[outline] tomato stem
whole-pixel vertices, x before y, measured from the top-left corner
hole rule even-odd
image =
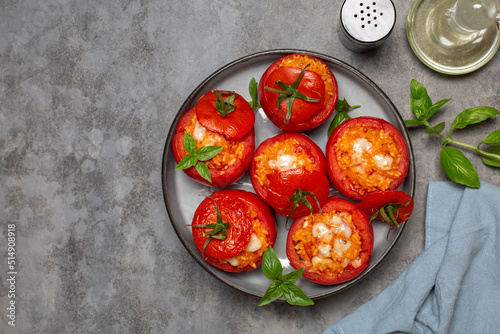
[[[311,220],[312,218],[312,214],[314,210],[311,204],[307,198],[306,196],[311,195],[313,196],[316,202],[318,208],[321,213],[321,209],[319,201],[315,193],[304,191],[303,192],[301,188],[297,188],[295,192],[289,199],[289,204],[285,209],[289,208],[291,204],[292,205],[292,209],[290,213],[287,217],[285,225],[287,226],[288,222],[288,220],[292,215],[296,208],[303,204],[308,208],[309,208],[311,215]]]
[[[283,128],[287,125],[291,117],[293,103],[295,98],[299,98],[308,102],[317,102],[321,101],[321,95],[317,92],[320,96],[319,100],[305,95],[298,90],[298,86],[305,72],[306,68],[310,66],[308,63],[301,71],[297,79],[290,85],[286,84],[280,80],[276,80],[275,85],[281,89],[272,88],[267,86],[266,85],[265,90],[279,94],[276,104],[276,109],[280,110],[279,106],[282,100],[286,100],[287,110],[284,123]]]
[[[206,224],[200,224],[186,225],[188,226],[202,228],[208,228],[212,230],[208,231],[204,231],[202,236],[208,236],[208,237],[204,244],[202,252],[202,257],[205,258],[204,254],[205,250],[209,243],[212,239],[223,240],[227,239],[227,229],[230,228],[230,224],[222,220],[222,218],[219,207],[213,198],[209,196],[206,197],[210,198],[214,202],[216,209],[217,218],[216,223]]]
[[[233,92],[225,91],[221,92],[214,90],[213,92],[216,96],[216,101],[215,108],[219,113],[221,116],[225,117],[229,114],[235,110],[235,100],[236,96],[235,92]],[[222,95],[222,94],[230,94],[225,99]]]

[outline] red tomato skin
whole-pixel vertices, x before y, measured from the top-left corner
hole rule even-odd
[[[236,198],[222,194],[213,193],[211,198],[205,198],[200,204],[195,212],[192,225],[204,225],[216,222],[216,209],[214,201],[216,202],[222,216],[222,220],[230,223],[231,227],[227,231],[227,238],[224,240],[211,240],[206,247],[204,254],[217,259],[223,259],[230,258],[238,254],[248,246],[252,230],[251,218],[246,206]],[[192,230],[194,240],[198,249],[201,253],[205,242],[208,237],[204,237],[203,232],[211,230],[193,226]]]
[[[342,194],[351,199],[358,200],[362,200],[368,193],[361,195],[350,180],[343,175],[342,169],[339,165],[336,157],[336,153],[334,147],[338,139],[349,129],[359,123],[363,123],[373,128],[382,129],[386,132],[390,133],[400,153],[400,162],[398,170],[401,174],[397,179],[393,180],[387,190],[393,190],[400,186],[404,180],[408,171],[409,159],[408,149],[403,137],[393,125],[383,119],[372,117],[356,117],[345,121],[334,130],[327,141],[326,150],[326,156],[328,167],[328,174],[331,184]]]
[[[211,131],[218,133],[224,136],[228,139],[238,139],[244,137],[248,132],[252,130],[255,122],[255,114],[249,103],[240,95],[235,92],[235,100],[234,101],[235,107],[234,111],[223,117],[215,108],[216,96],[212,90],[199,99],[195,109],[197,118],[200,124]],[[225,97],[229,96],[220,91],[224,98]]]
[[[289,231],[286,246],[287,257],[289,258],[291,266],[296,269],[305,268],[302,276],[311,281],[325,285],[330,285],[339,284],[353,279],[363,272],[368,267],[373,249],[373,228],[369,221],[368,216],[363,212],[357,208],[356,204],[336,196],[331,196],[322,207],[322,212],[329,212],[334,210],[339,211],[345,211],[353,214],[353,221],[359,231],[362,242],[361,246],[362,250],[360,254],[361,264],[358,268],[348,265],[344,270],[342,274],[332,277],[311,272],[312,265],[305,261],[301,260],[299,255],[295,252],[295,245],[293,241],[293,235],[301,228],[306,217],[299,218],[294,221]]]
[[[390,203],[395,204],[402,204],[404,205],[409,204],[405,207],[401,206],[398,207],[398,216],[396,221],[400,223],[408,220],[412,213],[414,205],[414,202],[411,196],[407,194],[403,191],[393,190],[388,191],[384,191],[372,193],[368,194],[362,201],[357,204],[358,208],[364,212],[371,217],[383,206]]]
[[[304,168],[297,168],[277,173],[270,182],[268,194],[268,204],[281,216],[293,218],[301,217],[310,214],[310,209],[304,204],[300,204],[290,216],[292,209],[292,204],[289,200],[299,188],[303,191],[314,193],[319,203],[318,207],[315,197],[307,194],[306,198],[313,208],[313,212],[317,212],[321,206],[328,200],[330,184],[326,176],[318,171],[309,171]]]
[[[250,166],[250,176],[251,182],[257,195],[267,203],[268,191],[266,187],[261,186],[255,177],[257,166],[256,157],[263,153],[266,147],[280,141],[283,141],[290,138],[295,138],[317,166],[315,170],[326,176],[327,174],[327,168],[326,159],[320,147],[306,135],[299,133],[295,133],[283,132],[267,139],[262,142],[255,151],[253,159]],[[275,174],[273,175],[269,175],[268,178],[271,179]]]
[[[338,101],[338,88],[336,79],[330,69],[328,69],[333,85],[331,95],[328,96],[324,101],[323,107],[313,113],[307,120],[294,122],[290,121],[285,127],[285,114],[276,108],[276,99],[270,99],[266,98],[266,92],[265,87],[275,87],[275,82],[270,77],[274,70],[276,70],[284,59],[291,58],[295,55],[291,54],[279,59],[269,66],[260,79],[258,86],[259,101],[264,111],[273,124],[284,132],[302,132],[310,130],[318,126],[328,119],[332,114]],[[306,56],[319,62],[320,60],[312,56]]]
[[[211,196],[217,202],[222,215],[223,209],[226,213],[227,204],[233,202],[237,202],[244,206],[244,213],[240,216],[245,219],[251,207],[257,214],[262,227],[268,231],[269,247],[273,247],[277,236],[276,223],[274,215],[270,208],[255,194],[247,191],[236,189],[224,189],[214,192]],[[219,256],[226,256],[228,254],[221,255],[220,252],[217,258],[215,257],[207,255],[208,245],[205,254],[205,260],[212,265],[222,270],[229,272],[234,272],[249,271],[255,269],[249,265],[243,268],[235,267],[228,263],[219,263],[218,258],[223,258]],[[196,235],[195,243],[201,255],[206,238],[200,237],[201,233],[204,229],[193,227],[193,238]],[[207,206],[205,202],[204,205],[200,204],[195,213],[193,220],[194,225],[196,220],[202,223]],[[208,200],[212,203],[211,208],[215,210],[212,199],[206,198],[202,203]],[[209,243],[217,243],[221,244],[223,242],[215,239]],[[240,218],[233,221],[239,224],[243,222]],[[262,262],[262,257],[256,264],[257,268]],[[242,250],[244,250],[248,244],[246,240]],[[228,239],[230,233],[231,227],[228,231]],[[229,204],[229,209],[233,206]],[[207,204],[210,208],[210,203]],[[250,235],[252,231],[250,228]]]
[[[302,99],[294,99],[291,116],[289,121],[292,123],[299,123],[307,121],[310,117],[324,105],[324,99],[325,85],[320,75],[314,72],[306,70],[298,85],[298,90],[306,96],[320,100],[316,102],[308,102]],[[301,69],[293,67],[284,66],[276,68],[269,76],[268,81],[270,88],[279,89],[275,83],[278,80],[286,84],[291,85],[300,76]],[[287,104],[285,99],[280,102],[279,108],[267,109],[272,116],[270,118],[277,120],[283,119],[287,112]],[[268,105],[276,105],[279,94],[264,89],[264,99]]]
[[[209,169],[212,180],[211,183],[201,177],[194,167],[191,167],[183,170],[186,175],[195,181],[201,184],[217,188],[223,188],[233,183],[243,176],[249,168],[252,161],[253,153],[255,149],[255,131],[253,127],[245,136],[239,139],[245,143],[245,149],[243,153],[242,159],[236,160],[234,164],[228,168],[223,172],[216,169]],[[191,125],[191,121],[195,114],[195,108],[193,107],[182,117],[176,129],[176,133],[173,139],[173,150],[174,158],[178,164],[187,153],[184,148],[184,130],[187,126]]]

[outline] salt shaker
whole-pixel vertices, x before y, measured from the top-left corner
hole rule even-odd
[[[363,0],[345,0],[341,8],[338,34],[340,40],[344,46],[352,51],[360,53],[371,51],[377,49],[390,35],[396,22],[396,12],[394,4],[391,0],[373,0],[369,1]]]

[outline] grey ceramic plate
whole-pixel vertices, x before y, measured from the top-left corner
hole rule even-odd
[[[195,210],[204,197],[198,195],[209,195],[217,189],[201,185],[191,180],[181,171],[175,171],[176,164],[171,147],[176,128],[180,119],[196,102],[204,94],[213,88],[236,91],[250,102],[248,86],[252,77],[259,81],[264,71],[276,60],[290,53],[304,53],[321,59],[330,67],[336,78],[339,89],[339,99],[346,98],[351,104],[360,104],[361,108],[350,111],[350,117],[365,116],[380,117],[392,123],[402,134],[409,148],[410,158],[409,172],[400,189],[413,196],[415,175],[413,153],[408,134],[400,114],[387,96],[367,77],[352,67],[332,57],[304,50],[272,50],[250,55],[237,60],[219,69],[199,85],[189,96],[179,111],[171,127],[165,145],[162,168],[162,183],[166,207],[172,224],[179,238],[193,258],[197,261],[199,265],[215,277],[230,286],[244,293],[261,298],[270,283],[259,268],[245,273],[227,273],[211,266],[204,261],[197,250],[192,238],[191,229],[184,226],[190,224]],[[337,293],[354,285],[374,269],[390,251],[397,241],[405,226],[405,223],[392,231],[387,239],[388,225],[374,221],[374,247],[370,265],[360,276],[346,283],[330,286],[316,284],[301,278],[297,283],[310,298],[317,299]],[[289,265],[286,257],[285,246],[287,231],[285,227],[285,218],[277,217],[278,238],[274,248],[284,267],[284,273],[294,270]],[[278,133],[277,129],[267,118],[261,109],[256,114],[256,147],[265,139]],[[322,125],[306,133],[310,137],[324,150],[326,145],[329,120]],[[249,176],[245,176],[230,187],[254,192],[249,177]],[[332,186],[331,195],[339,195]]]

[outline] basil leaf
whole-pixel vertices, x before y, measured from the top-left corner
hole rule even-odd
[[[428,110],[426,116],[426,120],[429,120],[443,105],[451,100],[452,99],[446,99],[439,101],[431,106]]]
[[[405,125],[423,125],[423,121],[417,120],[406,120],[404,121]]]
[[[302,274],[305,269],[306,268],[301,268],[297,270],[296,270],[285,275],[283,275],[282,280],[284,283],[288,283],[292,284],[296,282],[302,275]]]
[[[268,304],[276,300],[282,296],[283,295],[283,291],[281,287],[282,282],[280,281],[275,281],[270,284],[261,300],[259,301],[258,306],[263,306]]]
[[[192,154],[195,152],[196,146],[196,142],[192,135],[191,135],[186,131],[185,130],[184,137],[184,148],[186,152]]]
[[[181,170],[189,168],[193,166],[196,164],[196,160],[195,158],[193,163],[193,156],[189,155],[191,154],[186,154],[181,160],[176,167],[175,170]]]
[[[282,273],[282,266],[272,247],[268,247],[264,254],[263,259],[262,266],[262,270],[265,276],[270,280],[277,280],[281,279]]]
[[[478,107],[474,108],[470,108],[465,110],[456,117],[453,124],[452,128],[460,129],[464,128],[468,125],[478,123],[483,121],[493,116],[500,114],[500,113],[497,109],[490,107]]]
[[[500,146],[493,146],[484,151],[478,151],[484,163],[489,166],[494,167],[500,167]]]
[[[209,182],[212,182],[211,175],[209,170],[207,166],[202,162],[198,162],[195,164],[195,168],[197,172],[198,172],[200,176]]]
[[[200,161],[206,161],[214,157],[222,150],[222,146],[203,146],[205,147],[200,147],[194,154],[195,157]]]
[[[448,147],[444,146],[441,151],[440,158],[442,168],[450,179],[455,182],[474,188],[478,188],[480,185],[480,181],[477,173],[474,167],[468,158],[460,151],[452,147]]]
[[[500,144],[500,130],[496,130],[487,136],[487,138],[482,142],[481,143],[489,145],[496,145]]]
[[[338,112],[334,117],[329,127],[327,132],[328,136],[329,137],[335,128],[336,128],[345,120],[350,119],[346,111],[340,111],[342,112]]]
[[[422,121],[427,120],[426,116],[429,109],[431,108],[432,104],[430,97],[428,96],[426,88],[419,83],[419,82],[414,79],[412,79],[410,87],[411,95],[411,109],[417,118]]]
[[[438,134],[442,132],[444,130],[445,126],[445,122],[441,122],[443,123],[440,123],[435,126],[424,131],[426,133],[434,134]]]
[[[258,83],[255,78],[252,77],[249,84],[249,92],[251,99],[250,106],[254,109],[261,107],[258,99]]]
[[[283,292],[283,296],[285,300],[289,303],[293,305],[304,306],[314,305],[314,302],[297,286],[293,284],[287,284],[288,290]]]

